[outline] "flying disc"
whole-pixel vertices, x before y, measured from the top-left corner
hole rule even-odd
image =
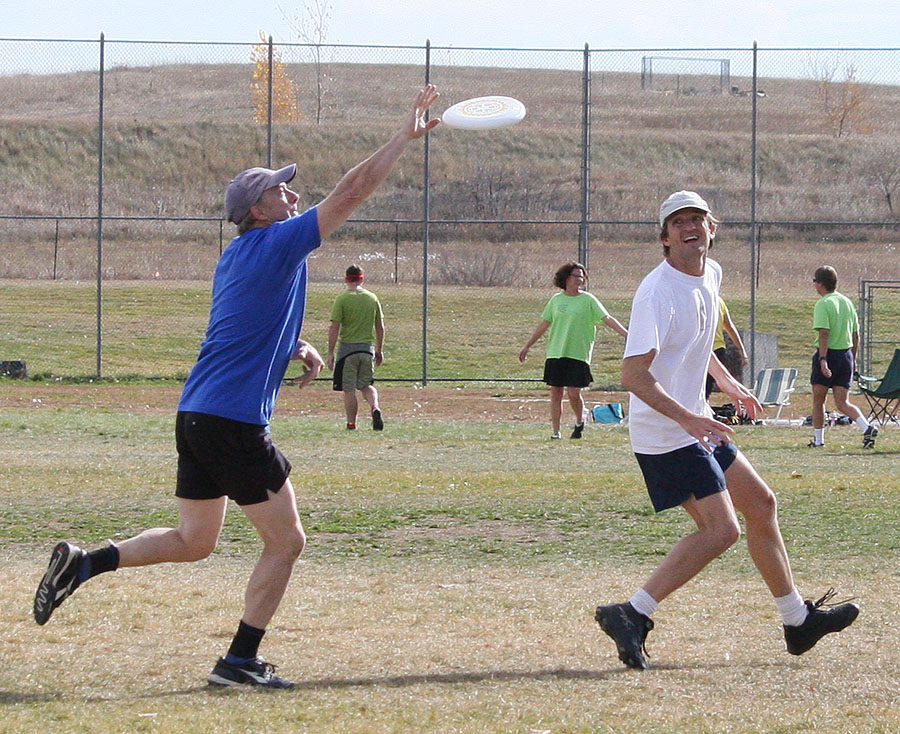
[[[494,95],[477,97],[459,102],[446,109],[441,118],[445,124],[454,128],[475,130],[497,128],[519,123],[525,117],[526,109],[523,103],[511,97]]]

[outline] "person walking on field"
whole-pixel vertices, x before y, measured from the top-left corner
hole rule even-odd
[[[874,448],[878,429],[870,424],[861,411],[849,401],[849,391],[855,370],[855,362],[859,344],[859,325],[857,312],[851,300],[836,290],[837,276],[835,269],[829,266],[823,266],[816,269],[813,278],[813,284],[820,298],[815,304],[813,326],[818,333],[817,349],[812,358],[811,380],[813,400],[812,412],[814,435],[809,447],[820,447],[825,445],[825,403],[828,390],[832,390],[837,410],[852,419],[863,433],[863,448]]]
[[[677,542],[652,574],[627,602],[597,607],[595,618],[604,632],[615,641],[619,659],[629,667],[646,670],[645,641],[658,605],[737,541],[741,531],[736,512],[743,514],[749,551],[781,614],[787,651],[798,656],[812,648],[824,635],[844,629],[856,619],[860,608],[854,603],[829,604],[834,593],[831,589],[816,602],[804,601],[794,585],[789,559],[779,528],[776,497],[731,438],[734,429],[715,420],[704,396],[704,382],[708,371],[723,391],[753,419],[763,409],[753,394],[730,375],[712,351],[718,320],[718,295],[723,271],[718,263],[707,257],[719,225],[706,202],[694,191],[678,191],[662,202],[659,215],[664,259],[643,281],[634,295],[621,379],[630,394],[629,430],[632,445],[656,512],[680,506],[693,518],[698,529]]]
[[[603,323],[624,337],[629,333],[616,318],[612,317],[596,297],[584,290],[588,277],[585,267],[580,263],[572,261],[560,267],[554,275],[554,285],[563,291],[551,297],[544,309],[541,321],[518,355],[519,361],[525,362],[531,347],[549,329],[548,345],[543,378],[550,388],[551,439],[561,439],[560,427],[563,395],[567,395],[570,406],[575,416],[575,425],[570,438],[581,439],[584,430],[585,408],[582,392],[593,380],[590,364],[596,333],[596,324]]]
[[[336,299],[333,305],[329,332],[327,361],[329,369],[333,370],[333,390],[343,392],[347,430],[356,430],[358,407],[356,391],[360,392],[371,408],[372,427],[376,431],[382,431],[384,426],[378,393],[374,385],[374,368],[383,363],[383,348],[385,332],[382,307],[376,295],[362,286],[364,275],[362,269],[352,264],[345,272],[346,289]],[[336,362],[335,347],[339,344]]]
[[[269,423],[289,359],[300,358],[308,368],[300,387],[314,379],[325,363],[313,346],[299,339],[306,301],[308,257],[385,179],[410,141],[425,136],[441,119],[426,120],[424,115],[439,95],[431,84],[418,93],[411,112],[395,135],[375,153],[345,174],[331,193],[317,205],[299,214],[299,195],[287,186],[297,173],[295,163],[278,170],[251,167],[234,177],[224,194],[227,218],[237,226],[238,235],[222,254],[214,277],[210,320],[199,357],[186,382],[178,408],[176,423],[178,528],[151,528],[132,538],[87,552],[67,541],[56,545],[35,596],[33,612],[37,624],[46,624],[56,608],[87,580],[106,571],[161,563],[198,561],[210,555],[218,543],[229,497],[238,504],[262,538],[263,550],[247,584],[242,617],[227,654],[218,660],[208,677],[209,683],[223,686],[256,685],[271,688],[290,688],[295,684],[274,674],[274,667],[257,654],[261,639],[282,598],[305,539],[289,474],[292,466],[269,437]]]

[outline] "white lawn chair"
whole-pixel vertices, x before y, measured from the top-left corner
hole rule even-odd
[[[797,376],[797,370],[793,368],[772,368],[761,370],[757,376],[754,391],[759,401],[763,407],[770,407],[777,406],[778,409],[774,420],[779,420],[784,407],[790,405],[790,397],[794,389]]]

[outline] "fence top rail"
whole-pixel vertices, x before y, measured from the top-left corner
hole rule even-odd
[[[578,47],[537,47],[433,45],[427,40],[422,44],[364,44],[342,43],[279,42],[275,45],[286,47],[308,47],[323,48],[423,50],[427,48],[439,51],[509,51],[581,53],[585,51],[603,53],[610,52],[621,53],[652,52],[675,53],[698,52],[742,52],[746,51],[771,52],[821,51],[830,52],[900,52],[900,46],[891,47],[855,46],[851,47],[823,46],[757,46],[755,41],[746,46],[696,47],[615,47],[591,48],[588,43]],[[0,42],[88,43],[166,45],[244,46],[260,44],[258,39],[243,41],[136,39],[83,38],[0,37]]]

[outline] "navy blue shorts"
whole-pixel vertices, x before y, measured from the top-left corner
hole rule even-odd
[[[813,354],[810,384],[817,384],[832,388],[837,387],[850,388],[855,367],[853,354],[851,349],[839,350],[828,349],[826,359],[833,376],[829,379],[822,374],[818,350]]]
[[[726,490],[725,473],[737,456],[738,448],[733,442],[720,444],[711,454],[697,443],[663,454],[635,454],[643,475],[653,507],[658,512],[681,505],[692,496],[697,500]]]
[[[215,499],[226,495],[240,505],[257,504],[268,500],[268,491],[278,492],[290,475],[291,465],[273,442],[265,426],[241,422],[208,414],[193,412],[178,412],[176,420],[176,446],[178,453],[176,497],[194,500]]]
[[[593,380],[589,365],[584,361],[568,358],[550,358],[545,361],[543,379],[546,384],[557,387],[588,387]]]

